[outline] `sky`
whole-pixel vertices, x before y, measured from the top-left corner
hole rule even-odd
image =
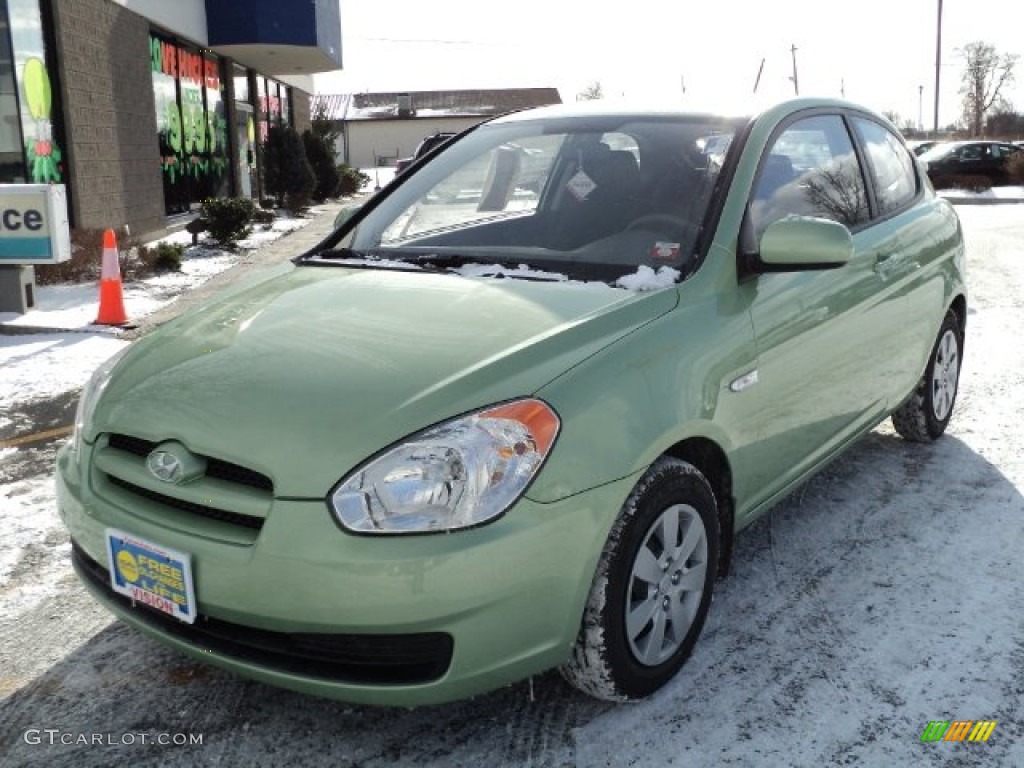
[[[763,59],[758,95],[786,97],[793,95],[793,45],[800,95],[843,96],[877,110],[899,113],[901,123],[933,125],[938,0],[861,0],[857,5],[833,0],[719,0],[690,1],[640,0],[611,5],[575,0],[518,0],[503,7],[459,0],[436,4],[397,0],[341,0],[343,70],[315,76],[318,93],[340,93],[557,86],[564,101],[572,101],[589,83],[600,82],[605,95],[661,103],[693,103],[725,93],[731,100],[752,92]],[[963,61],[956,51],[971,41],[984,40],[1003,53],[1024,54],[1024,5],[1017,0],[943,0],[940,126],[959,118],[959,87]],[[1020,56],[1016,81],[1006,94],[1018,110],[1024,110],[1024,55]]]

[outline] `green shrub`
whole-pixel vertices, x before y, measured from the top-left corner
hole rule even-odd
[[[69,261],[52,265],[37,265],[35,269],[36,282],[40,285],[99,281],[102,261],[104,229],[72,229],[70,233],[72,254]],[[153,246],[139,246],[137,238],[123,235],[117,237],[119,256],[119,268],[122,281],[126,282],[141,279],[166,271],[180,271],[185,249],[183,244],[159,243]]]
[[[335,153],[332,147],[328,144],[327,139],[311,130],[307,130],[302,135],[303,142],[306,154],[315,177],[315,184],[312,194],[312,200],[319,202],[337,196],[339,186],[341,179],[336,163]]]
[[[257,209],[252,200],[246,197],[237,198],[217,198],[208,200],[203,203],[201,211],[203,217],[206,221],[209,234],[218,243],[222,245],[230,245],[239,240],[246,238],[251,232],[251,225]]]
[[[362,188],[370,182],[370,178],[366,173],[345,164],[341,164],[337,168],[340,177],[340,181],[337,193],[338,196],[343,197],[351,196],[359,193]]]
[[[296,130],[290,126],[272,126],[269,131],[262,153],[265,185],[268,192],[272,195],[290,211],[297,213],[308,207],[316,183],[313,171],[307,158],[302,139]]]
[[[70,230],[71,258],[65,262],[47,265],[37,265],[34,270],[36,283],[40,285],[49,285],[67,283],[81,283],[99,280],[102,261],[104,229],[74,228]],[[140,275],[140,271],[132,254],[136,250],[138,242],[137,238],[121,234],[117,236],[119,256],[119,268],[123,280],[135,279]],[[145,276],[146,272],[142,269],[141,276]]]
[[[138,259],[153,273],[157,273],[181,270],[181,264],[185,249],[185,245],[161,242],[152,247],[142,246],[138,249]]]

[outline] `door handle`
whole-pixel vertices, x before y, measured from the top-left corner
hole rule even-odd
[[[886,277],[899,268],[900,263],[903,261],[903,257],[896,251],[877,253],[875,260],[874,271],[881,276]]]

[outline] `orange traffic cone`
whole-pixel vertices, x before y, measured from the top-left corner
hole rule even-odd
[[[100,284],[100,298],[98,316],[94,323],[108,325],[121,325],[126,323],[127,319],[123,303],[122,284],[119,266],[119,256],[115,237],[113,229],[107,229],[104,234]]]

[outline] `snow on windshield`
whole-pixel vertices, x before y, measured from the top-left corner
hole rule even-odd
[[[656,290],[670,286],[680,278],[680,271],[666,266],[661,267],[656,271],[647,265],[641,265],[635,273],[622,276],[616,281],[615,286],[635,291],[649,291]]]

